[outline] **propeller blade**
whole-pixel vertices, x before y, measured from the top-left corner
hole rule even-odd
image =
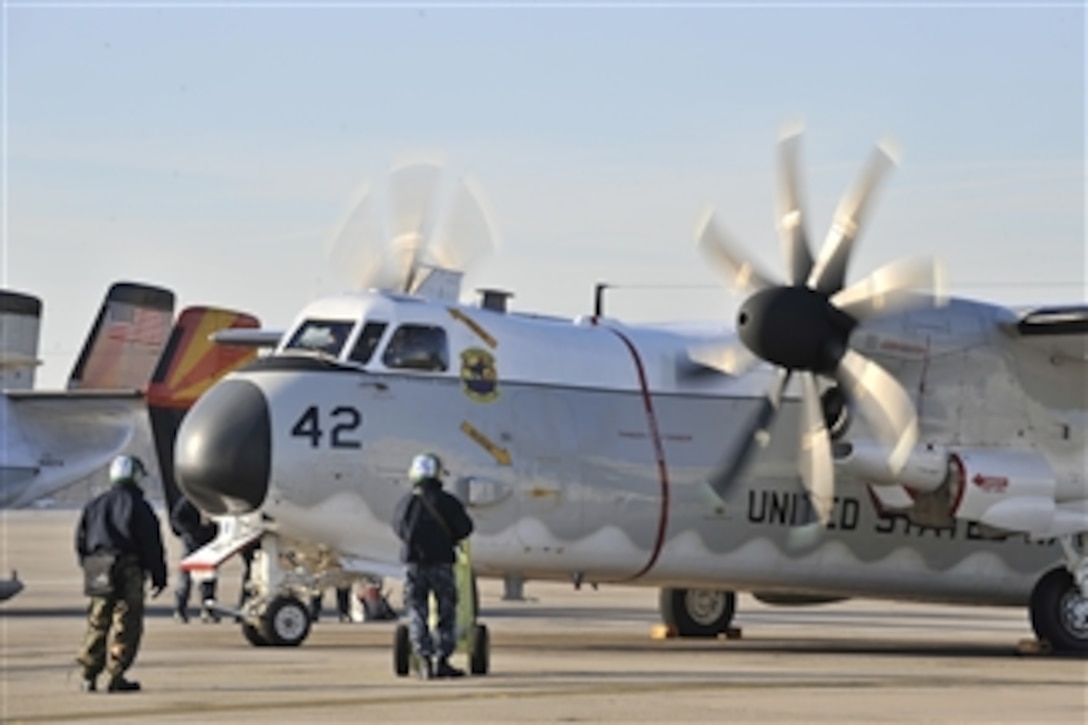
[[[728,342],[718,343],[710,343],[692,346],[688,351],[688,356],[690,360],[705,367],[714,369],[732,376],[740,376],[758,362],[759,358],[753,353],[739,340],[735,339]]]
[[[705,257],[725,281],[731,290],[739,294],[748,294],[773,285],[769,278],[753,263],[746,259],[732,239],[715,222],[713,212],[708,211],[697,227],[697,242]]]
[[[461,178],[456,186],[452,199],[440,225],[430,248],[429,261],[445,269],[464,270],[480,257],[492,251],[497,246],[494,216],[488,211],[480,186],[471,178]]]
[[[859,412],[872,427],[877,437],[890,451],[888,461],[889,470],[894,474],[901,469],[918,439],[917,419],[913,405],[906,391],[887,371],[870,359],[848,348],[840,361],[835,374]]]
[[[760,400],[759,408],[746,429],[739,435],[737,445],[722,461],[708,479],[708,484],[715,494],[724,499],[732,486],[736,483],[755,450],[756,446],[766,446],[769,441],[769,429],[780,404],[782,394],[789,380],[791,372],[783,368],[778,370],[778,378],[766,396]]]
[[[393,286],[401,291],[407,292],[412,288],[418,268],[430,243],[438,209],[443,172],[442,167],[434,163],[414,163],[393,168],[388,183],[391,243],[390,265],[398,280]]]
[[[859,321],[912,309],[943,306],[947,302],[943,268],[937,261],[929,259],[897,260],[879,269],[832,296],[831,301],[834,306]]]
[[[779,188],[778,228],[789,273],[789,282],[793,285],[804,284],[811,273],[813,262],[804,223],[804,216],[801,199],[799,169],[800,165],[800,145],[801,137],[799,128],[790,132],[779,143],[779,163],[780,167]]]
[[[341,289],[365,289],[380,285],[385,254],[384,230],[380,228],[376,211],[376,199],[371,189],[366,187],[334,233],[328,254],[328,267],[334,284]]]
[[[825,423],[820,394],[814,374],[806,372],[802,374],[802,416],[800,430],[799,463],[801,477],[821,525],[825,525],[829,520],[834,498],[834,475],[830,437]]]
[[[875,149],[854,186],[844,195],[835,213],[832,225],[816,263],[808,279],[808,285],[819,291],[831,295],[842,289],[854,242],[859,235],[866,211],[883,179],[896,162],[896,157],[886,141]]]

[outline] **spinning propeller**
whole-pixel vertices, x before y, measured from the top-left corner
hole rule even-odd
[[[855,184],[840,201],[829,232],[817,259],[810,252],[798,179],[800,133],[785,135],[779,146],[779,229],[789,278],[780,283],[757,267],[709,213],[697,228],[698,243],[705,256],[732,289],[747,296],[737,315],[738,342],[690,350],[692,360],[735,376],[762,360],[777,366],[778,376],[737,446],[709,478],[710,487],[721,497],[736,481],[758,445],[765,445],[785,387],[795,373],[801,378],[802,400],[799,453],[800,476],[822,525],[827,523],[834,497],[834,477],[831,445],[817,377],[833,378],[888,452],[887,463],[893,474],[902,467],[917,439],[917,419],[910,398],[900,384],[877,363],[849,348],[849,337],[858,323],[907,309],[941,304],[941,268],[933,261],[901,260],[881,268],[856,283],[844,288],[847,265],[876,189],[895,161],[887,147],[877,146]]]
[[[337,284],[352,289],[377,289],[413,294],[419,291],[429,273],[436,269],[459,273],[495,246],[493,225],[476,184],[465,178],[458,178],[447,184],[443,166],[429,161],[395,165],[388,178],[383,192],[368,187],[354,205],[334,236],[330,254],[331,267]]]

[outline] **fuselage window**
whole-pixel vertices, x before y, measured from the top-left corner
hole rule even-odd
[[[338,357],[355,323],[354,321],[329,320],[315,320],[305,321],[295,332],[285,349],[318,352],[334,357]]]
[[[387,326],[385,322],[367,322],[355,343],[349,355],[350,360],[364,365],[368,363],[378,345]]]
[[[436,326],[406,324],[397,328],[385,350],[382,360],[387,367],[397,369],[408,369],[432,371],[446,371],[448,367],[448,347],[446,333],[443,328]]]

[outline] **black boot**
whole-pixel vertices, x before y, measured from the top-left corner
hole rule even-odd
[[[443,657],[438,660],[434,675],[439,678],[456,678],[465,676],[465,672],[452,666],[449,662],[447,657]]]
[[[132,692],[139,691],[141,687],[139,682],[125,679],[121,673],[110,678],[107,690],[111,693],[118,692]]]

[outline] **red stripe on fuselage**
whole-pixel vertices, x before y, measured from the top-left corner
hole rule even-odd
[[[608,327],[626,346],[631,354],[637,372],[640,390],[647,418],[648,425],[657,465],[659,477],[661,503],[656,537],[650,557],[642,568],[625,581],[635,580],[643,576],[653,567],[657,560],[664,542],[668,515],[669,493],[668,476],[661,436],[649,391],[644,367],[636,347],[622,332]]]

